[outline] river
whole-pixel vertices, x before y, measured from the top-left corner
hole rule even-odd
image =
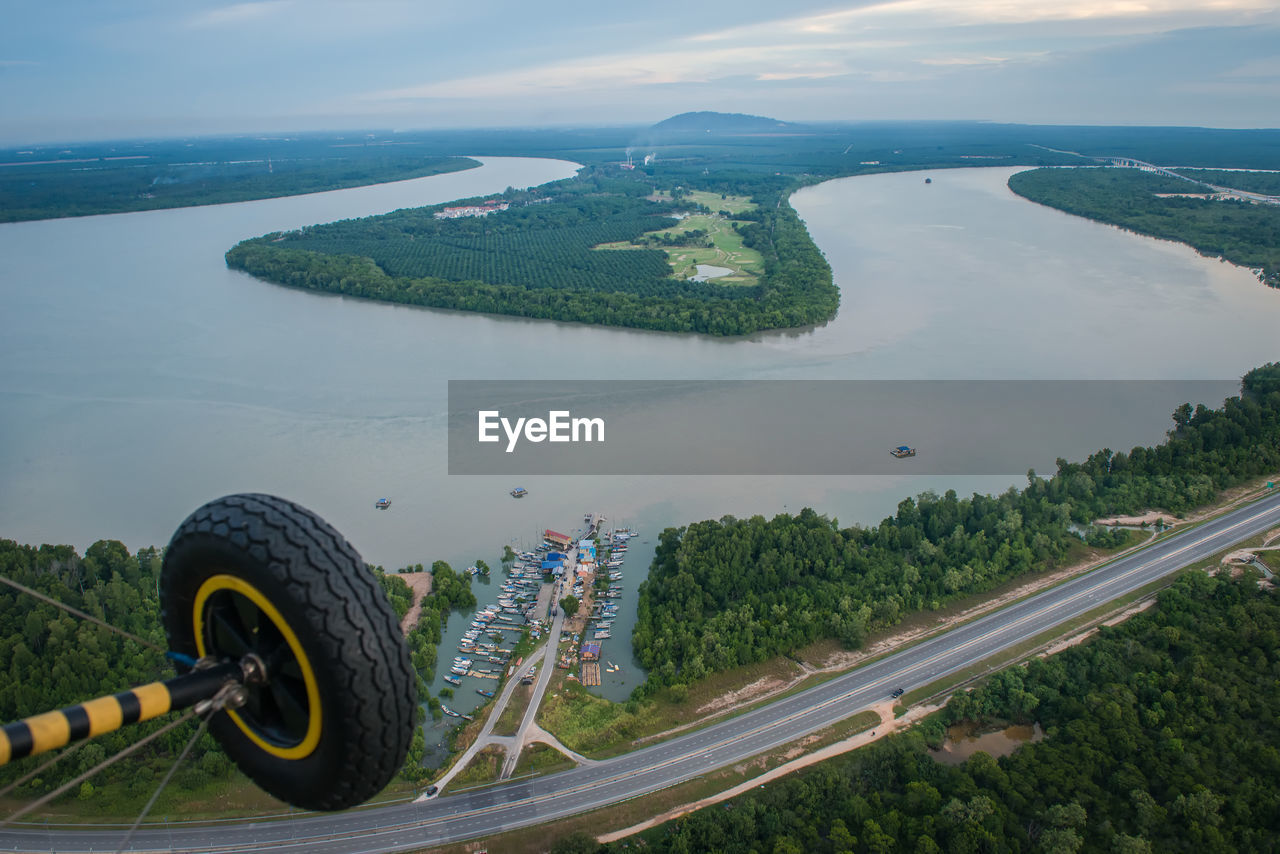
[[[371,562],[394,568],[444,558],[460,569],[480,557],[496,567],[503,543],[531,543],[542,528],[573,529],[590,509],[642,531],[632,545],[616,638],[629,639],[637,588],[661,527],[725,515],[772,514],[809,505],[846,523],[873,523],[892,513],[901,498],[925,489],[1002,490],[1021,481],[1030,464],[1048,472],[1056,456],[1160,440],[1180,399],[1158,400],[1138,416],[1082,411],[1079,448],[1041,448],[1035,460],[1011,460],[1009,474],[967,477],[550,476],[520,479],[448,476],[444,440],[447,379],[1226,379],[1268,360],[1280,313],[1280,293],[1263,287],[1249,272],[1197,255],[1185,246],[1143,238],[1030,204],[1005,188],[1010,168],[936,171],[927,186],[918,172],[841,179],[799,191],[792,200],[831,263],[843,295],[840,315],[823,327],[724,340],[392,306],[280,288],[225,268],[222,255],[237,240],[271,231],[532,185],[573,174],[573,163],[485,157],[483,168],[404,182],[300,197],[175,210],[0,225],[0,536],[31,543],[70,543],[82,549],[98,538],[120,539],[131,549],[164,542],[195,506],[227,492],[266,491],[297,499],[335,524]],[[601,690],[621,699],[644,676],[634,664]],[[392,510],[374,511],[373,500],[392,496]],[[523,501],[507,497],[516,484],[530,489]],[[617,639],[607,658],[624,663]]]

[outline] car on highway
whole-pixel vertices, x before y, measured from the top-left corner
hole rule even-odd
[[[905,693],[905,688],[898,688],[892,692],[891,697],[893,698],[897,698],[901,696]]]
[[[425,791],[425,796],[428,798],[432,798],[436,796],[439,791],[439,787],[436,785],[429,785]]]

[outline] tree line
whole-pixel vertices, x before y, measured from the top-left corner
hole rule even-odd
[[[1086,644],[997,673],[981,688],[954,696],[943,712],[915,727],[715,807],[706,808],[642,834],[640,841],[654,852],[728,851],[823,854],[911,852],[1112,852],[1123,853],[1271,851],[1280,843],[1280,714],[1280,599],[1270,588],[1260,590],[1256,573],[1237,579],[1191,573],[1159,596],[1158,608],[1106,629]],[[1008,722],[1039,722],[1046,737],[997,760],[981,751],[957,767],[935,762],[931,749],[943,744],[946,723],[973,719],[999,727]],[[552,854],[622,850],[636,839],[601,847],[586,833],[559,840]]]
[[[1273,287],[1280,287],[1280,206],[1187,197],[1181,194],[1203,194],[1211,191],[1188,182],[1131,169],[1103,168],[1042,169],[1018,173],[1008,179],[1010,189],[1030,200],[1080,216],[1116,225],[1139,233],[1188,244],[1202,254],[1261,271],[1262,281]],[[1164,198],[1156,194],[1179,194]]]
[[[434,679],[443,629],[451,612],[473,609],[478,604],[470,585],[471,576],[455,571],[446,561],[434,561],[431,567],[432,590],[421,599],[419,619],[406,636],[413,667],[417,676],[418,695],[436,721],[444,718],[439,698],[428,693],[428,683]],[[396,574],[385,573],[381,567],[372,567],[398,616],[401,620],[412,604],[412,592],[406,582]],[[417,726],[401,774],[404,779],[417,783],[430,778],[432,771],[422,766],[426,745],[421,726]],[[423,565],[418,564],[404,568],[401,572],[423,572]]]
[[[910,613],[937,609],[950,600],[989,589],[1010,579],[1051,568],[1069,556],[1082,540],[1077,531],[1101,516],[1157,508],[1177,513],[1208,502],[1223,489],[1280,469],[1280,363],[1252,370],[1243,380],[1242,393],[1215,409],[1185,405],[1174,413],[1174,427],[1164,443],[1123,453],[1102,449],[1078,464],[1059,459],[1057,473],[1045,479],[1029,472],[1027,487],[997,496],[924,493],[900,503],[896,514],[871,527],[844,528],[808,508],[795,515],[705,521],[662,531],[647,579],[640,586],[633,646],[649,677],[637,697],[667,686],[689,684],[708,674],[786,654],[821,639],[834,638],[851,648],[859,647],[871,632],[893,626]],[[1085,537],[1092,546],[1116,545],[1114,531],[1092,529]]]
[[[161,144],[153,154],[138,155],[139,160],[106,156],[81,165],[80,159],[58,160],[0,170],[0,223],[228,203],[335,190],[476,168],[480,163],[467,157],[440,157],[355,148],[346,149],[344,155],[307,149],[304,156],[283,154],[269,146],[248,152],[230,145],[204,147],[204,156],[217,159],[194,162],[163,162],[163,155],[173,153]],[[190,161],[194,155],[181,151],[184,160]],[[233,159],[248,156],[248,161]]]

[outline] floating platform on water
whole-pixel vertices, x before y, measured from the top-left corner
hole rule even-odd
[[[598,662],[583,662],[581,670],[582,670],[581,681],[583,685],[592,686],[599,686],[601,682],[600,666]]]

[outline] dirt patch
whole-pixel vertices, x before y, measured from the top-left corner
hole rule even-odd
[[[1164,512],[1154,511],[1148,511],[1142,515],[1130,516],[1114,516],[1095,520],[1095,525],[1112,526],[1135,526],[1152,525],[1158,522],[1162,523],[1167,527],[1172,527],[1181,521],[1176,517]]]
[[[610,843],[705,807],[730,799],[786,775],[865,745],[875,740],[901,730],[940,709],[941,705],[915,706],[900,718],[893,719],[893,701],[885,701],[870,708],[879,715],[882,723],[873,730],[865,731],[804,756],[796,758],[723,792],[675,808],[631,827],[598,836],[599,843]],[[744,770],[757,765],[758,760],[737,768]]]
[[[783,759],[790,761],[804,754],[806,749],[820,739],[815,735],[809,735],[804,738],[797,744],[786,751],[783,755]]]
[[[714,714],[772,694],[789,687],[795,681],[788,681],[773,677],[763,677],[739,689],[727,693],[703,705],[696,710],[698,715]]]
[[[413,597],[413,603],[400,624],[402,634],[407,635],[410,630],[415,627],[420,617],[423,598],[431,592],[433,577],[430,572],[417,572],[413,573],[401,573],[397,575],[410,587]]]
[[[1156,605],[1157,603],[1155,598],[1150,598],[1137,603],[1121,613],[1104,621],[1101,625],[1108,626],[1113,626],[1118,624],[1137,614],[1150,609]]]
[[[1029,581],[961,612],[911,630],[890,635],[861,650],[838,650],[828,655],[816,668],[818,672],[842,671],[850,668],[867,659],[879,656],[941,630],[970,620],[1059,583],[1115,558],[1118,555],[1101,555],[1095,558],[1050,572],[1041,574]]]
[[[580,601],[578,612],[571,616],[567,615],[562,627],[562,633],[566,632],[576,635],[584,633],[597,595],[594,589],[594,573],[584,581],[584,594]]]

